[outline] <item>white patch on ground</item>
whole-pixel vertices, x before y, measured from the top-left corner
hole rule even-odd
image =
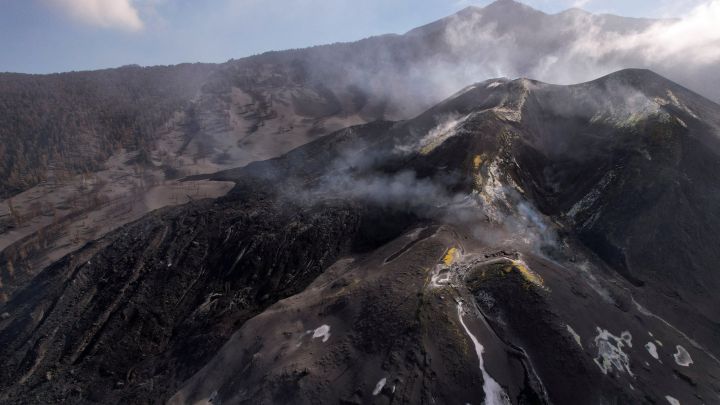
[[[499,86],[503,85],[503,83],[498,81],[494,81],[496,82],[489,83],[486,87],[487,88],[495,88]]]
[[[665,122],[670,122],[671,116],[660,107],[671,103],[669,101],[661,98],[655,98],[651,99],[641,92],[635,92],[626,95],[624,104],[611,104],[600,110],[591,118],[591,123],[602,123],[613,126],[617,128],[631,128],[649,117],[656,117]]]
[[[375,396],[379,394],[382,390],[386,383],[387,379],[384,377],[378,381],[373,391],[373,396]]]
[[[437,265],[431,277],[431,281],[430,283],[431,287],[435,288],[439,288],[451,285],[450,274],[450,269],[441,269],[441,265]]]
[[[574,330],[571,326],[566,324],[566,328],[568,331],[573,337],[575,341],[581,349],[582,348],[583,348],[580,335],[574,331]]]
[[[458,310],[458,317],[463,328],[472,341],[479,361],[479,367],[481,371],[483,379],[483,390],[485,394],[485,405],[510,405],[510,401],[509,398],[503,389],[487,372],[484,366],[483,356],[484,348],[474,335],[471,332],[464,322],[463,317],[462,302],[458,302],[457,308]]]
[[[623,350],[624,346],[632,347],[632,337],[630,333],[626,331],[622,332],[619,337],[612,334],[608,331],[597,327],[598,334],[595,338],[595,343],[598,348],[598,354],[594,361],[605,375],[614,368],[619,372],[626,372],[630,375],[633,376],[629,366],[629,357]]]
[[[584,212],[591,208],[599,198],[603,195],[606,188],[614,179],[616,175],[613,171],[608,171],[592,190],[576,203],[571,208],[565,215],[574,221],[576,217],[579,213]],[[591,225],[588,220],[585,225]]]
[[[676,96],[672,91],[668,89],[667,91],[667,95],[670,100],[670,104],[684,111],[694,118],[699,120],[699,118],[689,107],[679,100]]]
[[[687,367],[694,363],[688,351],[684,347],[677,345],[676,347],[677,353],[673,354],[673,356],[677,364],[684,367]]]
[[[457,93],[451,96],[450,99],[452,99],[456,98],[473,90],[477,88],[478,86],[477,84],[473,84],[473,85],[468,86],[461,90]]]
[[[668,395],[669,396],[665,396],[665,399],[672,405],[681,405],[679,401],[673,397]]]
[[[509,198],[506,192],[506,186],[501,175],[500,163],[498,157],[487,165],[487,179],[484,179],[482,190],[479,190],[478,195],[481,200],[480,202],[484,211],[493,222],[502,223],[506,216],[498,207],[510,207],[515,205],[510,203]],[[507,185],[513,187],[514,183]]]
[[[452,285],[451,274],[451,269],[443,264],[439,264],[435,266],[435,267],[431,275],[430,286],[432,288],[440,288],[450,286]]]
[[[314,339],[317,338],[322,338],[322,342],[327,342],[330,337],[330,326],[328,325],[323,325],[314,330],[312,338]]]
[[[656,345],[652,342],[648,342],[645,346],[646,349],[651,356],[657,360],[659,360],[659,356],[658,354]]]
[[[427,133],[418,143],[420,154],[427,155],[450,138],[458,134],[460,125],[470,116],[468,115],[462,117],[455,115],[450,115]]]
[[[432,271],[430,281],[430,288],[440,288],[453,285],[453,265],[461,259],[462,253],[460,249],[456,248],[452,248],[444,253],[443,258],[440,263],[437,264]]]
[[[664,319],[653,313],[644,307],[635,300],[634,297],[630,297],[632,301],[639,313],[645,316],[654,318],[658,320],[676,332],[691,344],[693,347],[702,352],[717,363],[720,364],[720,360],[711,353],[706,349],[694,340],[678,329],[673,325]]]

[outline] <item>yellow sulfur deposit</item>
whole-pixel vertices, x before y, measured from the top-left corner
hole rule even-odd
[[[448,250],[443,258],[443,263],[447,266],[448,266],[452,265],[455,260],[457,251],[457,248],[454,247],[449,249]]]
[[[506,273],[509,273],[512,269],[516,269],[523,277],[526,281],[540,287],[544,287],[544,281],[541,276],[529,269],[525,263],[517,260],[512,260],[512,266],[509,266],[504,269]]]
[[[475,155],[474,159],[473,160],[473,168],[476,170],[478,170],[482,164],[483,163],[483,159],[481,155]]]
[[[475,189],[479,191],[481,190],[484,183],[484,180],[480,169],[484,161],[483,155],[475,155],[473,159],[473,168],[475,172],[474,177]]]
[[[423,155],[427,155],[431,153],[439,144],[438,142],[431,142],[424,146],[420,149],[420,154]]]

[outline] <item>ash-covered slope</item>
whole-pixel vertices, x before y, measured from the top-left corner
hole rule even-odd
[[[646,66],[647,62],[613,54],[602,58],[613,62],[607,65],[582,55],[571,57],[589,32],[602,36],[622,38],[647,29],[662,20],[637,19],[606,15],[595,15],[574,10],[558,14],[547,14],[514,1],[501,0],[484,7],[468,7],[455,14],[401,35],[383,35],[349,43],[339,43],[296,50],[273,52],[229,62],[211,80],[197,108],[209,122],[226,122],[224,130],[243,135],[238,148],[232,147],[226,152],[233,160],[243,163],[273,157],[341,127],[380,119],[399,120],[413,117],[470,83],[500,75],[535,77],[541,75],[552,81],[574,82],[591,79],[627,66]],[[218,133],[218,126],[202,124],[204,134]],[[700,92],[709,91],[712,86],[696,86]],[[714,77],[713,73],[703,72],[702,77]],[[213,150],[212,141],[202,148]],[[677,80],[688,79],[679,72]],[[549,63],[556,59],[557,67]]]
[[[719,106],[651,72],[628,69],[583,85],[555,86],[529,80],[493,80],[473,85],[410,121],[372,123],[346,129],[277,158],[213,176],[238,183],[229,196],[157,212],[90,245],[50,267],[0,309],[1,401],[9,403],[139,403],[154,402],[189,403],[661,403],[712,403],[720,398],[718,299],[711,294],[718,283],[716,252],[711,247],[718,229],[719,183],[708,174],[720,170]]]
[[[160,132],[176,113],[187,107],[216,67],[208,64],[184,64],[175,66],[163,66],[144,68],[133,66],[89,72],[75,72],[47,75],[0,73],[0,142],[0,198],[6,199],[47,179],[52,171],[67,175],[78,173],[97,171],[111,155],[121,148],[149,151]]]
[[[560,58],[560,67],[552,71],[582,72],[580,76],[567,75],[566,80],[586,79],[627,66],[646,66],[642,60],[606,56],[614,62],[609,67],[563,59],[584,33],[591,31],[601,35],[625,35],[646,29],[655,21],[608,16],[596,16],[578,11],[549,15],[512,1],[499,1],[484,8],[471,7],[452,16],[401,35],[384,35],[355,42],[261,54],[216,65],[204,64],[146,68],[130,67],[92,72],[77,72],[48,75],[0,74],[0,95],[3,99],[0,124],[0,197],[6,198],[46,180],[56,171],[67,175],[96,170],[118,148],[142,151],[148,164],[152,153],[153,162],[189,172],[209,170],[196,162],[206,158],[205,165],[216,170],[274,157],[333,131],[379,118],[407,119],[428,108],[466,84],[499,75],[537,77],[553,56]],[[705,85],[689,80],[698,90],[714,97],[718,92],[706,83],[714,83],[713,70],[685,77],[683,70],[670,72],[680,81],[700,76]]]
[[[658,50],[653,34],[672,30],[657,26],[674,22],[589,14],[576,9],[557,14],[546,14],[513,1],[499,1],[484,7],[469,7],[456,14],[401,35],[384,35],[358,41],[261,54],[216,65],[202,64],[144,68],[137,67],[46,75],[0,74],[0,222],[0,269],[6,273],[0,286],[0,302],[49,263],[156,208],[176,204],[204,195],[222,195],[225,189],[204,185],[211,190],[190,192],[175,179],[190,175],[211,173],[278,156],[339,129],[378,120],[401,120],[413,117],[469,83],[496,76],[529,77],[560,83],[584,81],[629,66],[653,67],[705,95],[718,99],[716,65],[697,64],[693,57],[652,59],[678,47],[674,41]],[[703,53],[684,50],[690,56]]]

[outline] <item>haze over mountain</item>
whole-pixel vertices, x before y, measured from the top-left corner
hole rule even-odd
[[[469,7],[458,14],[401,35],[386,35],[351,43],[269,53],[216,65],[201,64],[148,68],[133,66],[100,71],[44,75],[0,74],[0,120],[0,197],[7,198],[0,205],[0,263],[32,273],[88,241],[161,206],[186,202],[188,198],[221,194],[225,188],[210,184],[195,184],[192,189],[174,180],[185,175],[213,172],[273,157],[343,127],[377,120],[410,118],[469,83],[499,75],[536,77],[543,72],[577,72],[576,78],[593,78],[592,60],[564,57],[578,39],[590,32],[607,36],[645,32],[654,26],[652,21],[608,16],[593,16],[576,10],[551,16],[514,2],[501,1],[483,8]],[[709,72],[701,91],[712,91],[714,69]],[[616,65],[597,66],[597,74],[611,72]],[[556,54],[556,69],[546,64]]]
[[[534,403],[634,403],[674,397],[687,404],[718,399],[718,346],[717,253],[713,248],[719,226],[720,183],[705,174],[720,170],[719,106],[649,71],[628,70],[582,85],[563,87],[526,80],[496,80],[475,84],[410,121],[374,123],[342,130],[281,157],[211,176],[237,184],[228,196],[161,211],[116,231],[49,267],[9,299],[0,329],[4,402],[19,403],[32,394],[41,402],[136,402],[151,401],[231,403],[439,402]]]
[[[530,77],[552,83],[566,84],[586,81],[625,67],[650,68],[716,101],[720,100],[720,74],[715,67],[719,59],[715,52],[720,40],[714,29],[703,34],[704,23],[693,13],[684,21],[658,21],[589,14],[575,8],[552,16],[510,0],[500,0],[484,8],[470,7],[452,16],[401,35],[378,36],[357,42],[264,54],[216,65],[179,66],[162,69],[122,68],[118,71],[37,76],[0,75],[4,102],[2,115],[8,123],[1,125],[2,157],[0,196],[8,197],[48,177],[47,166],[73,169],[97,167],[109,154],[107,145],[85,151],[90,162],[79,163],[71,146],[87,148],[85,133],[112,138],[112,144],[132,149],[152,149],[159,135],[156,131],[169,121],[167,107],[178,112],[194,112],[207,117],[199,139],[192,139],[202,151],[195,154],[223,155],[237,165],[274,156],[345,125],[381,118],[408,119],[471,82],[497,77]],[[113,83],[113,77],[139,82],[158,82],[145,89],[134,89],[139,99],[162,99],[157,108],[143,106],[141,110],[158,118],[133,117],[126,93]],[[143,128],[123,130],[129,135],[117,134],[117,125],[107,128],[82,116],[106,116],[111,123],[128,118],[145,123]],[[176,94],[160,93],[153,87],[181,76],[187,89]],[[100,114],[95,112],[98,96],[116,106]],[[711,19],[720,9],[715,3],[702,11]],[[668,31],[689,39],[668,41]],[[675,57],[685,45],[686,58]],[[77,80],[88,81],[84,86],[74,85]],[[70,122],[70,128],[57,123]]]
[[[368,403],[575,404],[638,403],[707,404],[720,401],[720,253],[716,248],[720,219],[720,104],[712,35],[664,44],[669,50],[690,52],[682,61],[656,49],[653,40],[682,29],[687,21],[659,21],[590,14],[575,9],[551,16],[513,1],[501,0],[481,9],[475,7],[401,35],[380,36],[351,43],[269,53],[224,63],[145,68],[136,67],[43,76],[0,74],[0,193],[5,199],[0,215],[0,403],[159,403],[184,404]],[[650,66],[670,77],[647,70],[620,67]]]

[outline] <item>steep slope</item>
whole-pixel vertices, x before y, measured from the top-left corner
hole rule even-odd
[[[654,66],[716,100],[717,68],[692,69],[688,64],[653,63],[640,57],[642,52],[612,49],[601,55],[586,53],[598,41],[611,44],[625,43],[661,21],[594,15],[577,10],[549,15],[512,1],[498,1],[483,8],[471,7],[449,17],[400,35],[385,35],[354,42],[262,54],[217,65],[186,65],[147,68],[129,67],[93,72],[77,72],[45,76],[0,74],[0,198],[0,268],[5,270],[4,286],[0,286],[0,302],[49,263],[156,208],[185,202],[191,198],[222,195],[227,189],[203,183],[191,190],[177,178],[219,171],[278,156],[339,129],[378,120],[410,119],[469,83],[499,75],[531,77],[564,83],[585,80],[628,66]]]
[[[159,211],[104,238],[48,268],[0,308],[0,357],[6,366],[0,374],[3,402],[148,403],[392,403],[661,403],[676,400],[683,404],[710,403],[720,398],[717,297],[716,253],[711,247],[717,232],[718,182],[706,173],[720,169],[719,106],[647,70],[625,70],[583,85],[557,86],[529,80],[490,80],[469,87],[410,121],[375,123],[348,128],[272,160],[212,175],[213,180],[233,180],[237,187],[226,197]]]
[[[715,201],[720,194],[717,184],[707,175],[718,168],[719,139],[717,105],[698,97],[687,90],[647,71],[631,70],[618,73],[589,84],[563,89],[551,88],[537,91],[528,100],[524,120],[530,129],[526,136],[535,151],[518,157],[519,164],[530,168],[534,175],[526,177],[524,186],[545,213],[565,220],[587,245],[631,282],[640,286],[646,283],[668,295],[680,293],[681,300],[693,303],[700,312],[717,322],[716,302],[713,297],[719,281],[713,268],[719,258],[711,246],[719,228]],[[556,122],[567,111],[572,111],[587,123],[578,127]],[[618,137],[618,131],[628,134]],[[598,138],[597,127],[602,128]]]
[[[516,2],[502,0],[483,8],[470,7],[452,16],[401,35],[385,35],[356,42],[262,54],[217,65],[184,65],[148,68],[128,67],[100,71],[45,75],[0,74],[0,93],[4,99],[0,135],[3,140],[0,197],[10,196],[48,178],[47,169],[68,170],[72,173],[94,170],[119,147],[150,152],[164,124],[181,126],[183,149],[192,144],[191,157],[242,164],[279,155],[310,140],[346,126],[379,118],[406,119],[433,105],[467,83],[496,76],[500,72],[509,76],[538,76],[537,68],[548,55],[563,55],[591,25],[602,34],[626,34],[646,29],[655,21],[589,14],[573,11],[550,16]],[[576,70],[592,69],[583,73],[587,79],[599,71],[638,65],[639,61],[626,60],[601,68],[568,66]],[[495,37],[513,44],[513,50],[486,52],[499,47]],[[182,110],[186,114],[183,126],[169,119]],[[160,151],[182,155],[182,150]],[[705,86],[696,87],[703,91],[716,91]],[[708,73],[702,76],[707,83],[711,77]]]
[[[272,157],[346,124],[357,124],[378,119],[406,119],[416,115],[470,83],[500,75],[537,77],[551,70],[547,61],[556,56],[561,60],[575,48],[591,27],[600,35],[626,35],[644,30],[658,21],[589,14],[565,13],[550,15],[513,1],[497,1],[484,8],[470,6],[456,14],[400,35],[384,35],[355,42],[320,46],[304,49],[269,53],[231,62],[213,79],[211,88],[223,96],[214,95],[211,103],[214,113],[231,111],[227,129],[245,133],[239,150],[229,149],[229,154],[243,163],[256,159]],[[640,61],[624,59],[610,66],[588,66],[575,59],[555,70],[569,73],[562,79],[569,82],[589,79],[628,66],[644,66]],[[253,118],[249,125],[233,117],[233,103],[236,107],[240,100],[264,107],[245,118]],[[569,74],[574,71],[583,72],[575,77]],[[547,79],[559,80],[556,76]]]
[[[216,67],[204,64],[186,64],[170,67],[141,68],[132,66],[91,72],[77,72],[49,75],[0,74],[0,94],[3,100],[0,111],[0,198],[6,198],[48,179],[48,171],[54,171],[58,177],[98,170],[107,159],[120,148],[149,150],[158,133],[174,114],[187,106]]]

